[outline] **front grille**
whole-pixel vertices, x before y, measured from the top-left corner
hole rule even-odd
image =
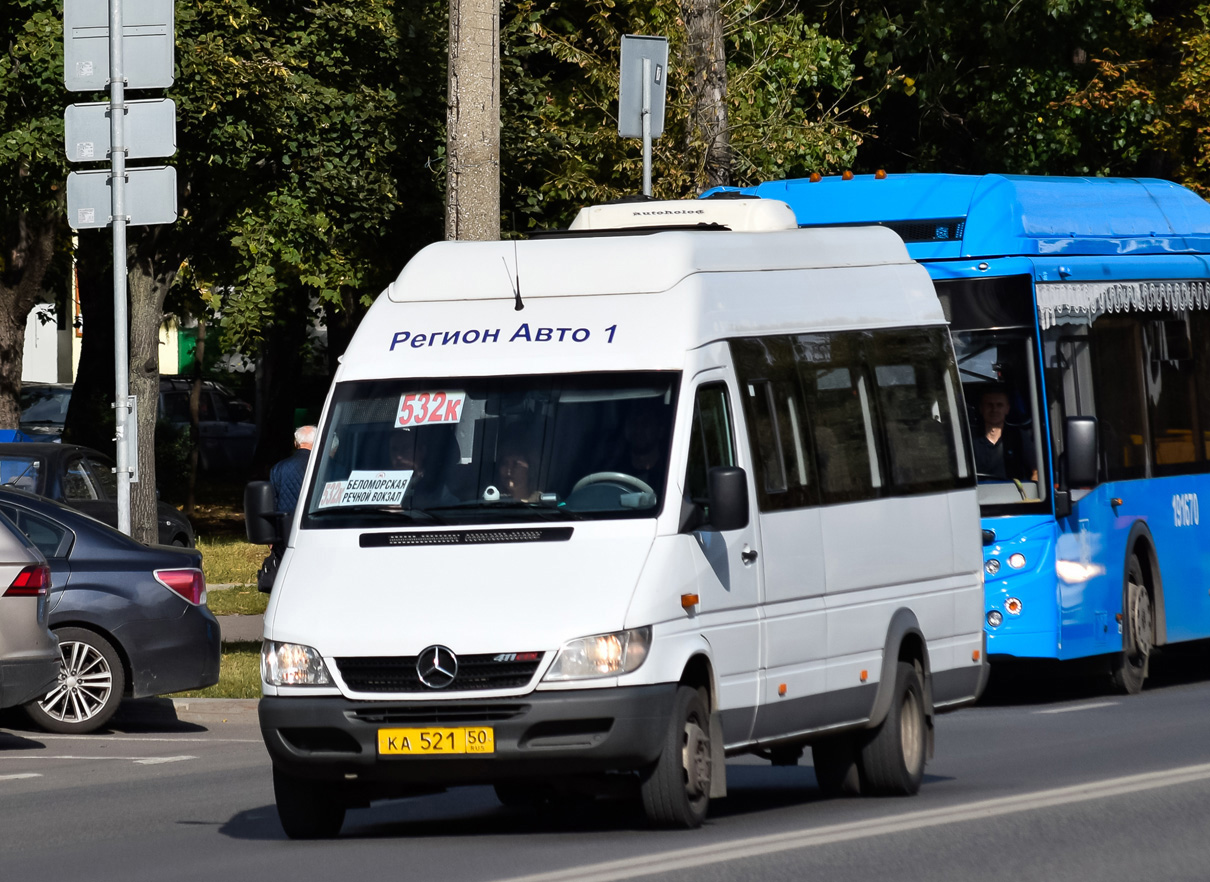
[[[898,221],[884,222],[880,224],[893,230],[907,243],[959,241],[963,238],[965,222],[963,218],[944,218],[916,221]]]
[[[397,707],[362,709],[351,712],[350,716],[358,721],[372,724],[449,725],[460,723],[492,723],[506,721],[520,716],[529,710],[529,704],[483,704],[429,703],[420,708]]]
[[[541,653],[535,660],[525,661],[507,660],[507,656],[515,654],[459,655],[457,673],[453,681],[441,690],[433,690],[421,682],[417,670],[417,657],[348,657],[335,659],[338,669],[347,686],[353,691],[378,693],[455,692],[518,688],[530,683],[541,662]]]

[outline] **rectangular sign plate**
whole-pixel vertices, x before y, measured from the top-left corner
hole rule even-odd
[[[122,50],[122,74],[128,89],[167,88],[173,84],[174,42],[174,0],[122,0],[123,45]],[[108,88],[110,73],[109,30],[109,0],[64,0],[64,81],[68,91],[99,91]]]
[[[421,728],[394,728],[380,729],[378,733],[378,755],[388,756],[471,754],[494,754],[494,731],[492,727],[425,727]]]
[[[127,160],[171,157],[176,152],[175,103],[170,99],[125,101],[124,136]],[[110,106],[108,102],[93,102],[69,105],[65,110],[65,151],[70,162],[95,162],[108,161],[111,141],[111,125]]]
[[[176,169],[170,166],[126,168],[127,177],[124,193],[125,209],[129,225],[148,225],[172,223],[177,219],[177,198]],[[74,229],[92,229],[109,227],[112,209],[111,172],[107,169],[70,172],[67,183],[67,209],[69,225]]]

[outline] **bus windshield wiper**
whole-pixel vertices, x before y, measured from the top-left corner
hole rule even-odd
[[[314,518],[326,518],[331,515],[339,513],[348,513],[384,515],[394,518],[406,518],[412,520],[423,520],[444,524],[444,521],[425,509],[412,508],[406,509],[392,506],[374,505],[349,505],[347,506],[336,506],[309,512],[308,516]]]
[[[582,520],[581,515],[566,508],[540,502],[528,502],[520,500],[472,500],[467,502],[430,507],[429,511],[474,511],[507,510],[516,511],[520,510],[538,512],[549,515],[554,519],[563,519]]]

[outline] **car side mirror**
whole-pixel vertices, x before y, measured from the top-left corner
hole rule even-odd
[[[1087,416],[1075,416],[1065,419],[1064,454],[1066,461],[1066,488],[1085,488],[1095,486],[1098,482],[1098,428],[1096,418]]]
[[[250,543],[265,545],[280,544],[283,540],[281,520],[276,509],[275,495],[271,484],[266,481],[255,481],[247,484],[244,494],[244,507],[247,537]]]
[[[717,467],[710,469],[708,476],[709,523],[708,528],[715,531],[730,531],[746,527],[749,522],[749,500],[746,474],[743,468],[733,467]]]

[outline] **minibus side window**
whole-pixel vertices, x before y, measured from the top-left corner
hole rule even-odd
[[[883,495],[885,484],[879,450],[878,431],[871,386],[863,361],[862,345],[865,333],[801,334],[795,339],[801,383],[813,421],[813,435],[823,500],[827,504],[877,498]]]
[[[736,465],[732,425],[726,386],[722,383],[712,383],[701,387],[696,392],[685,486],[686,499],[697,504],[705,504],[708,496],[707,474],[711,468]]]
[[[809,417],[801,395],[794,356],[794,339],[785,335],[731,341],[732,352],[741,384],[741,393],[747,417],[750,441],[755,461],[759,508],[763,511],[797,508],[818,504]]]

